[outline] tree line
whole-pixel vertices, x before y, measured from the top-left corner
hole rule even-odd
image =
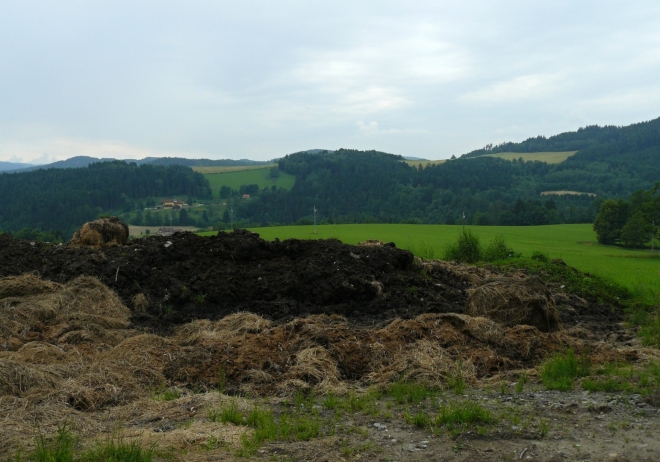
[[[656,184],[651,190],[638,190],[630,196],[629,200],[619,199],[611,199],[603,201],[595,218],[593,227],[598,239],[599,243],[609,245],[621,245],[627,247],[640,248],[658,237],[658,230],[660,226],[660,182]]]

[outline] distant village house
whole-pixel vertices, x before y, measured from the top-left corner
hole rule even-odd
[[[243,194],[242,197],[242,199],[250,199],[250,194]]]
[[[183,230],[170,227],[161,227],[156,234],[156,235],[161,236],[170,236],[178,232],[182,232]]]
[[[163,208],[181,209],[185,204],[186,205],[184,202],[177,199],[164,199],[162,203]]]

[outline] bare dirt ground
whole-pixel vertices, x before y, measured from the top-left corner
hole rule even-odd
[[[422,261],[390,244],[350,246],[335,240],[266,242],[253,233],[241,231],[205,238],[186,233],[166,238],[152,237],[101,250],[25,242],[0,235],[0,461],[21,447],[29,454],[35,432],[53,436],[64,421],[78,438],[79,451],[116,436],[155,449],[157,460],[466,460],[660,460],[657,382],[653,382],[659,350],[642,347],[634,332],[625,327],[621,307],[567,293],[561,284],[544,282],[543,275],[512,273],[438,261]],[[570,349],[593,366],[590,375],[575,381],[571,392],[546,391],[540,381],[538,368],[552,355]],[[601,379],[606,366],[625,364],[627,381],[638,387],[611,393],[582,391],[580,381]]]

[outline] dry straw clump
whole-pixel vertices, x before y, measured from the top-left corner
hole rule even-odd
[[[422,382],[432,386],[442,387],[446,384],[456,367],[456,363],[442,347],[425,339],[416,342],[409,347],[396,353],[392,363],[378,371],[368,375],[367,381],[377,384],[382,384],[400,380]],[[474,371],[469,375],[474,377]]]
[[[458,280],[471,285],[479,285],[486,279],[492,276],[491,272],[484,268],[478,267],[471,265],[440,260],[420,260],[418,263],[427,274],[440,277],[444,276],[453,279]]]
[[[295,365],[289,369],[288,374],[291,378],[303,380],[313,385],[318,385],[320,389],[337,384],[339,380],[339,372],[336,361],[332,358],[328,350],[320,346],[303,349],[296,354]]]
[[[42,402],[65,403],[77,409],[93,409],[127,402],[140,396],[151,386],[164,383],[162,368],[162,355],[167,341],[157,336],[136,336],[137,332],[131,330],[129,320],[130,312],[121,302],[117,295],[95,278],[82,276],[64,285],[40,279],[35,275],[28,275],[0,279],[0,317],[6,320],[0,326],[0,333],[16,351],[5,352],[0,355],[0,396],[24,397],[34,403]]]
[[[146,295],[140,293],[133,297],[132,302],[134,308],[136,312],[142,313],[146,313],[150,305],[149,300]]]
[[[218,321],[200,320],[194,321],[179,328],[176,335],[176,340],[179,344],[187,346],[207,341],[211,341],[227,340],[250,333],[257,334],[270,328],[273,323],[253,313],[247,312],[240,312],[229,315]]]
[[[123,305],[117,295],[95,278],[82,276],[64,285],[44,280],[32,274],[0,279],[0,317],[5,321],[0,324],[0,337],[8,339],[8,343],[15,349],[30,341],[42,340],[64,344],[72,344],[102,342],[114,345],[122,341],[129,326],[130,310]]]
[[[559,315],[554,303],[552,295],[547,287],[539,279],[532,277],[504,277],[500,278],[491,278],[478,287],[468,290],[467,313],[472,316],[485,316],[502,324],[509,327],[522,324],[533,326],[543,332],[554,332],[560,329]]]
[[[73,237],[69,244],[73,246],[83,246],[96,248],[118,246],[124,245],[128,239],[129,233],[129,227],[117,217],[107,217],[86,223],[74,233]]]

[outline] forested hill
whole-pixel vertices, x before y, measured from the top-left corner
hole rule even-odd
[[[99,214],[110,211],[131,210],[136,209],[136,200],[149,197],[160,197],[169,195],[190,196],[201,198],[210,198],[210,188],[208,182],[202,175],[182,166],[135,165],[119,161],[92,164],[85,168],[39,170],[21,173],[0,173],[0,195],[3,205],[0,209],[0,229],[15,231],[25,228],[57,231],[67,238],[83,223],[97,218]]]
[[[491,157],[461,158],[440,164],[422,164],[412,167],[401,161],[402,157],[374,151],[341,150],[314,154],[300,153],[287,156],[279,161],[279,169],[296,176],[296,183],[291,191],[261,190],[248,201],[235,200],[233,205],[244,224],[307,223],[311,220],[313,208],[317,207],[319,220],[330,222],[369,222],[460,223],[465,213],[467,223],[502,225],[533,225],[559,223],[592,222],[603,198],[626,197],[637,190],[651,188],[660,177],[660,142],[653,142],[652,133],[634,144],[629,137],[620,137],[618,142],[585,149],[562,163],[552,165],[542,162],[510,161]],[[541,196],[542,192],[562,190],[597,194],[596,198],[583,195]]]
[[[660,118],[646,122],[638,123],[623,127],[609,126],[588,126],[573,132],[567,132],[547,138],[543,136],[528,139],[519,143],[509,142],[494,146],[489,144],[484,148],[460,156],[466,158],[506,152],[517,152],[521,153],[540,152],[580,151],[579,155],[586,154],[582,151],[588,151],[587,155],[591,158],[605,152],[614,153],[632,152],[660,146]]]

